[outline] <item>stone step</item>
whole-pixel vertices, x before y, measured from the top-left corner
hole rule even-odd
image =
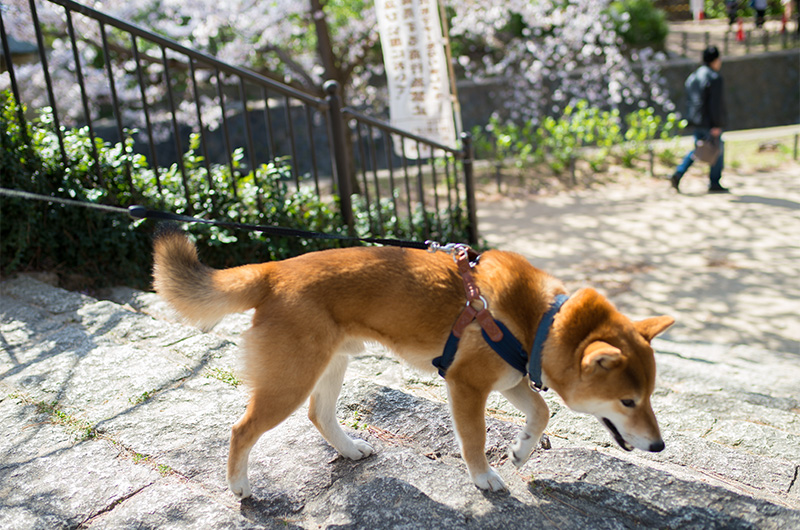
[[[239,504],[227,490],[224,478],[229,429],[244,410],[246,391],[235,379],[237,341],[249,318],[238,314],[208,334],[159,315],[159,301],[153,294],[129,292],[127,299],[102,300],[58,289],[23,276],[0,285],[0,528],[150,526],[270,528],[280,526],[307,528],[322,526],[451,528],[522,527],[673,528],[677,527],[788,528],[800,526],[798,394],[796,358],[739,347],[656,341],[659,376],[654,401],[668,448],[660,454],[627,453],[617,448],[597,421],[568,411],[551,391],[545,395],[553,413],[548,431],[554,449],[537,452],[519,471],[506,460],[506,447],[517,431],[520,418],[499,398],[491,399],[486,452],[509,486],[509,494],[485,494],[472,485],[458,451],[439,376],[417,375],[395,361],[383,349],[371,347],[354,361],[339,404],[339,418],[349,431],[373,444],[377,454],[357,463],[341,458],[330,448],[300,410],[263,437],[252,452],[250,474],[255,497]]]
[[[654,399],[664,430],[668,432],[693,434],[717,444],[765,456],[773,456],[800,463],[800,365],[796,356],[746,347],[684,342],[656,339],[654,344],[657,351],[658,383]],[[428,399],[446,402],[447,398],[443,380],[437,375],[422,374],[406,367],[392,357],[391,353],[375,344],[367,354],[355,358],[349,368],[350,376],[368,380]],[[613,445],[604,434],[605,430],[589,417],[575,424],[575,415],[563,407],[562,402],[552,392],[545,395],[554,414],[548,433],[558,437],[575,436],[588,442],[602,440],[604,445]],[[174,314],[156,294],[140,292],[125,288],[114,290],[111,297],[117,302],[129,305],[147,314],[174,320]],[[250,324],[250,314],[230,315],[211,332],[235,340]],[[521,422],[523,417],[500,396],[496,394],[489,403],[490,414]],[[568,425],[575,425],[574,432],[568,427],[560,428],[562,420]]]
[[[654,455],[638,453],[632,455],[656,463],[676,465],[691,469],[704,480],[729,481],[737,487],[752,490],[754,495],[788,497],[790,505],[796,505],[800,496],[797,473],[800,462],[800,386],[800,364],[795,356],[746,347],[672,341],[655,339],[659,372],[654,404],[670,451]],[[356,358],[349,367],[350,376],[379,383],[422,398],[446,403],[447,397],[443,382],[438,376],[421,374],[400,364],[384,349],[377,347],[366,355]],[[545,395],[553,414],[547,432],[557,447],[561,439],[569,443],[581,442],[620,454],[602,426],[592,418],[577,415],[566,409],[560,399],[551,392]],[[163,302],[153,293],[143,293],[128,290],[117,290],[115,300],[132,305],[147,313],[169,318],[169,310],[164,311]],[[499,395],[494,395],[489,404],[490,415],[519,423],[523,417]],[[249,326],[249,317],[230,316],[215,331],[234,338]],[[728,461],[737,462],[721,474],[716,471]],[[705,454],[705,461],[697,458],[697,454]]]

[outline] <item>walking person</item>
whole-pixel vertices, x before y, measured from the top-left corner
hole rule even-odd
[[[723,129],[727,124],[727,111],[724,98],[723,79],[720,73],[722,62],[719,51],[716,46],[710,45],[702,53],[703,64],[688,77],[685,84],[688,99],[687,118],[689,124],[695,127],[694,134],[695,143],[708,140],[719,143],[720,153],[715,162],[711,164],[709,176],[709,193],[729,193],[720,183],[724,161],[724,144],[721,137]],[[695,159],[695,152],[693,148],[684,158],[671,178],[672,187],[678,192],[680,181]]]
[[[726,0],[725,4],[727,13],[729,20],[729,26],[732,27],[735,23],[738,16],[739,4],[739,0]]]
[[[765,19],[765,15],[768,7],[768,0],[753,0],[752,5],[755,10],[755,24],[757,28],[763,27]]]

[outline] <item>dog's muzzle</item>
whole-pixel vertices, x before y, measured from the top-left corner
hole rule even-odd
[[[635,448],[624,439],[614,424],[608,418],[602,418],[603,425],[605,425],[621,448],[627,451],[631,451]],[[651,452],[659,452],[665,449],[665,444],[662,439],[655,442],[652,442],[647,449]]]
[[[622,448],[627,451],[633,451],[633,446],[626,442],[614,424],[610,420],[606,418],[602,418],[602,421],[607,428],[611,433],[615,440],[619,445]]]

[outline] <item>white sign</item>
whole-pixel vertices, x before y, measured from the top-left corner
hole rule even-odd
[[[391,123],[397,128],[451,147],[456,147],[456,134],[448,66],[445,51],[445,43],[437,0],[375,0],[378,23],[389,90]],[[417,154],[417,142],[407,140],[403,150],[407,158],[425,158],[431,156],[430,150],[422,144]],[[395,150],[401,154],[400,142],[395,142]]]

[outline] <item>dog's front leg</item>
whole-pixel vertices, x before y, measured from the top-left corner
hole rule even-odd
[[[531,389],[527,378],[524,378],[515,386],[502,392],[506,399],[526,416],[526,424],[515,440],[514,444],[510,446],[509,450],[512,462],[517,467],[521,467],[529,458],[532,452],[542,437],[545,428],[549,420],[549,410],[546,403],[539,393]]]
[[[457,436],[463,457],[466,463],[473,482],[481,489],[495,491],[501,491],[506,489],[503,479],[490,466],[486,457],[485,448],[486,433],[485,410],[488,391],[481,391],[470,385],[461,384],[457,381],[447,379],[448,394]]]

